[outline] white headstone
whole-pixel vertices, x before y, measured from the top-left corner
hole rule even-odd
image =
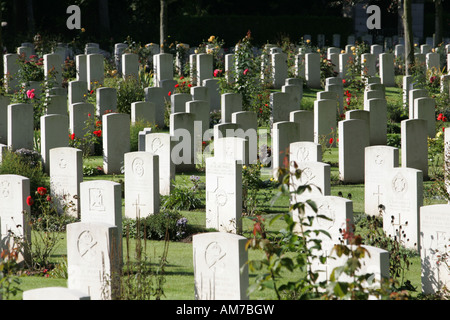
[[[238,235],[222,232],[208,233],[198,234],[193,236],[193,260],[194,268],[195,300],[248,300],[247,290],[249,283],[248,267],[246,265],[248,258],[248,254],[245,246],[248,238]]]
[[[34,141],[33,143],[34,135],[34,124],[33,105],[25,103],[9,104],[8,107],[7,116],[8,122],[7,127],[8,129],[7,142],[9,149],[14,150],[25,148],[33,151]]]
[[[120,174],[123,166],[124,158],[124,154],[130,151],[130,115],[119,113],[109,113],[102,116],[102,127],[103,131],[102,133],[103,155],[103,169],[106,174],[114,174],[112,173]]]
[[[450,232],[450,208],[448,204],[438,204],[436,205],[421,206],[420,211],[420,245],[421,267],[421,274],[422,292],[425,294],[434,294],[442,291],[450,286],[450,275],[448,271],[449,236]]]
[[[68,281],[67,279],[68,288],[83,292],[91,297],[91,300],[110,300],[117,299],[119,295],[120,277],[120,257],[118,251],[120,240],[117,227],[110,224],[102,223],[92,223],[79,222],[67,224],[67,245]]]
[[[173,188],[173,182],[175,179],[175,165],[171,157],[174,144],[169,133],[148,133],[145,137],[145,151],[146,151],[159,156],[159,193],[162,195],[170,195],[170,193]]]
[[[53,148],[64,147],[68,147],[69,139],[68,135],[69,131],[69,117],[65,115],[51,114],[49,115],[41,116],[40,120],[41,146],[41,154],[43,165],[44,171],[48,174],[50,167],[49,151]]]
[[[225,161],[221,159],[213,157],[208,157],[206,161],[206,227],[215,229],[221,232],[241,233],[242,229],[242,165],[235,161]]]
[[[78,217],[80,207],[79,206],[80,187],[79,186],[83,179],[83,174],[82,151],[76,148],[64,147],[50,149],[49,153],[50,161],[50,193],[60,213],[66,211],[70,216]]]
[[[144,152],[139,151],[126,153],[124,157],[125,161],[124,165],[125,169],[124,177],[125,183],[125,216],[134,219],[138,217],[143,218],[156,213],[159,213],[160,207],[159,178],[159,156],[146,151]]]

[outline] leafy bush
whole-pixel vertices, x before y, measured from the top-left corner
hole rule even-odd
[[[387,145],[390,146],[400,148],[401,146],[401,135],[399,134],[387,134]]]
[[[203,207],[202,206],[202,201],[195,192],[191,188],[184,186],[178,186],[174,188],[169,196],[161,196],[161,206],[168,209],[177,210],[191,210]]]
[[[46,181],[45,176],[42,169],[41,159],[41,155],[37,152],[32,150],[24,149],[19,149],[14,152],[10,151],[5,152],[2,158],[2,161],[0,165],[0,174],[11,174],[20,175],[26,177],[30,179],[30,190],[35,190],[41,186],[47,186],[48,184]]]
[[[152,240],[165,240],[166,233],[171,241],[178,241],[189,235],[187,223],[187,218],[183,217],[178,211],[164,210],[162,212],[147,216],[146,218],[137,219],[125,218],[123,221],[123,233],[124,237],[138,238]]]

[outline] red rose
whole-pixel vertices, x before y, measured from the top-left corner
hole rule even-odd
[[[47,189],[44,187],[38,187],[37,189],[37,193],[41,195],[45,195],[47,193]]]
[[[34,201],[32,197],[30,196],[28,196],[26,200],[26,202],[28,206],[32,206],[34,203]]]

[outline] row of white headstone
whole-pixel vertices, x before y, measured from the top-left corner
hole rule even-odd
[[[239,197],[239,181],[241,166],[238,162],[232,161],[233,162],[221,161],[216,156],[213,158],[208,158],[207,164],[207,196],[211,201],[207,201],[207,220],[215,220],[214,225],[217,226],[225,226],[224,231],[230,231],[230,224],[222,221],[231,221],[233,226],[240,221],[240,217],[236,218],[232,217],[229,219],[228,217],[220,222],[217,217],[221,216],[221,211],[225,211],[223,207],[230,205],[232,207],[240,204]],[[219,244],[219,241],[215,240],[216,241],[210,241],[206,247],[212,249],[210,260],[204,259],[209,271],[213,271],[214,279],[218,275],[216,267],[225,263],[226,250],[223,248],[223,244]],[[138,157],[133,157],[133,161],[127,163],[132,164],[129,170],[125,169],[125,174],[127,177],[127,172],[131,172],[136,176],[141,176],[148,171],[144,164],[147,162]],[[221,296],[220,295],[221,290],[217,290],[217,286],[215,290],[207,292],[197,289],[197,296],[208,298]],[[93,194],[91,198],[93,202],[92,206],[97,206],[103,196],[98,196],[100,195],[92,190]],[[156,182],[155,174],[158,170],[155,170],[155,163],[158,163],[157,158],[158,157],[152,156],[152,160],[149,161],[154,165],[149,168],[153,168],[153,181]],[[352,206],[347,203],[345,206],[346,210],[344,212],[345,219],[340,221],[345,221],[350,218],[351,215],[347,209]],[[142,207],[140,200],[139,194],[134,204],[135,211]],[[85,242],[91,243],[89,239],[93,239],[93,230],[86,233],[90,235],[85,238],[83,237]],[[395,183],[400,186],[404,185],[404,179],[397,179]],[[334,208],[336,205],[324,205],[319,207],[328,208],[327,211],[331,211],[330,208]],[[274,137],[280,131],[276,129],[278,124],[274,122]],[[334,102],[333,114],[334,118],[336,114],[336,108],[337,102]],[[153,139],[151,144],[154,146],[159,146],[157,140]],[[214,212],[210,219],[208,217],[208,211]],[[345,138],[340,136],[339,146]],[[201,265],[201,262],[196,262],[196,267]],[[238,212],[241,211],[237,208],[232,211]],[[175,116],[171,116],[171,119],[175,120]],[[323,117],[317,116],[317,120]],[[90,188],[94,190],[99,188]],[[123,160],[127,160],[125,156]],[[216,263],[220,261],[220,265]],[[344,129],[338,132],[345,131]],[[138,155],[143,156],[143,153]],[[201,269],[200,266],[196,269]],[[84,252],[87,254],[88,250]],[[202,280],[200,283],[204,283]]]

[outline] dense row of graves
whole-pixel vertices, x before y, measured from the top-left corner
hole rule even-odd
[[[173,65],[181,62],[171,54],[154,52],[154,86],[145,89],[145,100],[133,102],[130,114],[116,113],[117,95],[116,89],[104,87],[96,89],[97,105],[86,103],[83,97],[94,82],[104,83],[104,56],[97,44],[86,44],[85,54],[76,55],[77,79],[69,82],[67,90],[57,86],[46,94],[51,98],[46,115],[41,117],[41,153],[44,170],[50,175],[52,199],[57,199],[60,208],[73,201],[68,214],[80,217],[81,221],[67,225],[68,288],[44,288],[25,291],[22,299],[114,299],[119,281],[116,276],[122,266],[122,210],[121,187],[119,183],[101,180],[83,181],[82,151],[68,146],[68,132],[83,136],[89,113],[101,117],[103,127],[102,142],[105,174],[124,173],[124,189],[125,217],[136,218],[158,213],[160,209],[160,196],[170,194],[175,173],[193,169],[198,161],[202,161],[202,142],[214,138],[214,155],[206,157],[206,226],[218,231],[194,235],[192,242],[196,299],[248,299],[249,274],[247,268],[240,269],[249,260],[245,248],[246,238],[242,236],[242,166],[256,161],[261,143],[267,136],[258,131],[257,114],[242,109],[242,97],[235,93],[220,94],[218,80],[213,75],[213,55],[189,53],[189,62],[195,72],[191,74],[192,86],[190,93],[167,94],[176,84]],[[327,78],[324,90],[317,93],[313,111],[301,110],[303,85],[320,90],[320,57],[318,53],[299,51],[296,57],[296,78],[288,78],[286,53],[273,45],[263,60],[271,66],[273,86],[281,91],[271,93],[271,126],[272,170],[295,162],[304,172],[291,188],[304,184],[312,184],[319,187],[290,199],[291,203],[313,199],[320,213],[331,220],[316,220],[317,226],[329,232],[332,238],[322,237],[322,250],[326,255],[341,238],[340,229],[353,221],[353,201],[331,195],[330,165],[323,162],[320,137],[339,133],[327,145],[339,148],[339,178],[346,183],[364,183],[365,214],[383,215],[383,228],[387,235],[401,237],[405,247],[419,251],[422,263],[422,289],[424,293],[434,293],[449,285],[449,269],[439,262],[441,255],[448,253],[450,226],[450,205],[444,204],[423,206],[423,181],[428,178],[427,137],[435,135],[435,102],[425,90],[413,89],[410,78],[404,77],[404,106],[409,109],[409,119],[401,122],[401,149],[387,145],[387,107],[384,88],[394,86],[394,58],[405,51],[401,44],[396,45],[393,53],[385,52],[383,46],[375,45],[363,57],[368,75],[364,96],[364,109],[347,111],[345,120],[337,121],[337,117],[343,110],[345,68],[354,41],[343,48],[329,47],[328,54],[338,70],[338,76]],[[31,190],[29,178],[16,175],[0,175],[0,209],[2,244],[7,247],[9,230],[28,238],[30,232],[24,213],[30,210],[26,202]],[[6,95],[0,101],[0,150],[33,149],[33,108],[31,104],[10,104]],[[139,133],[139,151],[130,152],[130,125],[139,117],[163,127],[165,99],[171,102],[170,132],[164,133],[145,130]],[[378,280],[389,277],[389,253],[376,247],[365,246],[371,256],[364,258],[363,273],[373,273]],[[4,55],[6,87],[11,93],[18,84],[15,75],[18,71],[17,59],[19,54],[33,55],[33,47],[25,42],[16,52]],[[121,43],[116,45],[114,55],[118,69],[123,77],[137,76],[139,68],[138,55],[123,52],[128,45]],[[60,46],[44,57],[45,72],[56,69],[56,84],[61,84],[61,68],[68,46]],[[430,68],[440,63],[438,54],[433,52],[430,45],[424,44],[416,54]],[[320,271],[320,279],[327,279],[332,269],[343,262],[339,259],[313,267]],[[209,115],[212,110],[221,110],[221,122],[210,129]],[[234,68],[234,55],[225,55],[226,71]],[[27,259],[27,253],[22,251],[22,258]],[[108,108],[114,112],[103,114]],[[315,215],[307,210],[305,215]]]

